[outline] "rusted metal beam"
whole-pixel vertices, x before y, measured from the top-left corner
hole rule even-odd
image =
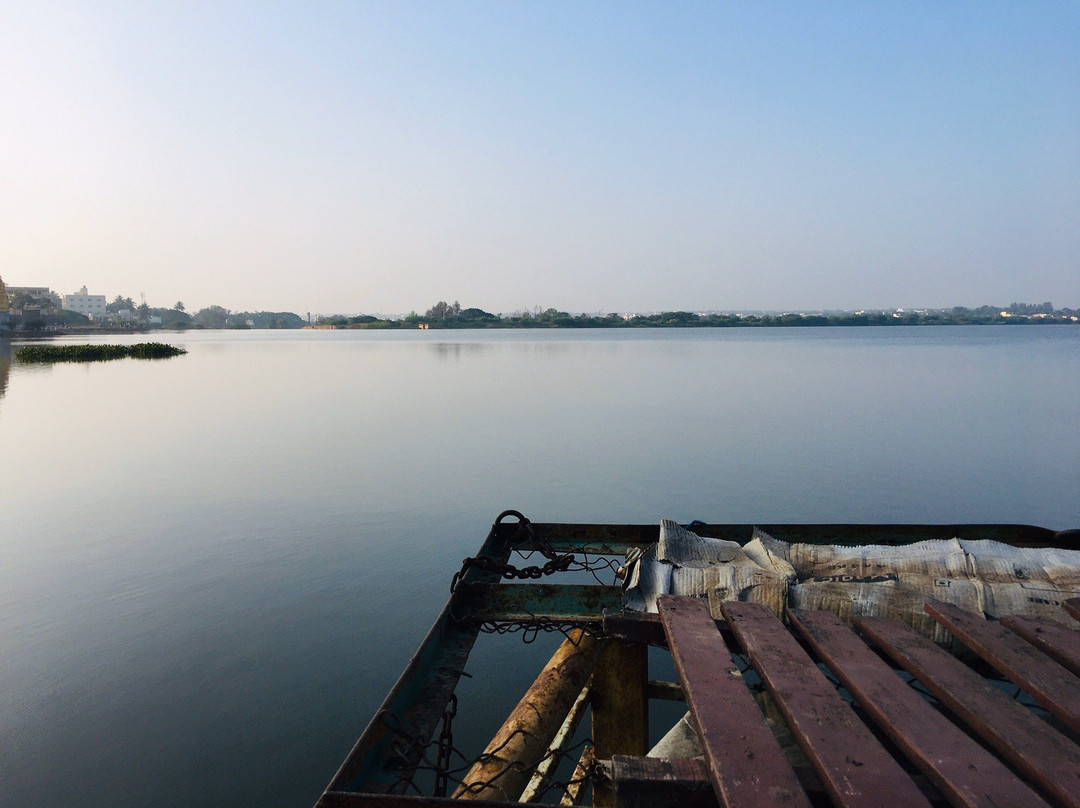
[[[551,743],[544,757],[538,764],[521,796],[520,801],[526,803],[535,801],[543,792],[552,775],[562,761],[563,754],[573,737],[589,706],[591,691],[587,685],[581,691]]]
[[[592,745],[586,745],[575,767],[570,783],[559,804],[563,806],[573,806],[581,804],[587,785],[592,781],[591,772],[595,763],[595,755]]]
[[[716,628],[706,604],[697,599],[664,595],[659,598],[660,614],[695,728],[704,752],[715,794],[723,806],[780,806],[809,808],[810,802],[731,658],[731,653]]]
[[[818,655],[848,690],[862,709],[897,746],[950,800],[953,805],[971,808],[992,808],[1003,805],[1033,808],[1046,808],[1047,804],[995,757],[936,710],[911,688],[905,686],[890,666],[879,657],[834,613],[821,611],[790,611],[792,622]]]
[[[535,766],[544,756],[550,744],[592,672],[602,645],[591,636],[577,629],[558,649],[465,777],[454,795],[455,799],[481,799],[516,800],[525,788]]]
[[[401,675],[335,774],[325,791],[331,792],[360,791],[376,793],[402,792],[406,787],[454,691],[479,631],[479,625],[462,623],[453,619],[457,595],[452,596]],[[481,547],[480,553],[505,562],[511,550],[500,536],[501,525],[495,524]],[[492,582],[499,580],[497,574],[473,567],[466,572],[463,583]]]
[[[640,612],[629,610],[606,610],[603,616],[602,628],[605,636],[631,642],[639,642],[660,647],[667,647],[667,640],[658,614]],[[724,636],[726,642],[734,642],[726,621],[721,619],[713,621],[718,629]]]
[[[451,799],[431,797],[326,791],[316,804],[316,808],[454,808],[460,804]],[[480,808],[521,808],[520,803],[512,802],[478,801],[472,804]]]
[[[605,640],[605,646],[592,678],[592,720],[591,733],[597,759],[608,759],[617,754],[638,756],[645,754],[648,748],[648,646],[641,643],[626,643],[615,640]],[[613,792],[605,784],[595,784],[593,792],[593,806],[611,806],[615,804]]]
[[[1044,721],[959,660],[902,622],[885,618],[863,617],[854,620],[855,628],[868,638],[896,664],[912,675],[951,713],[963,721],[980,739],[1061,805],[1080,808],[1080,748]]]
[[[946,603],[932,602],[925,605],[925,610],[986,662],[1006,676],[1011,682],[1027,692],[1042,706],[1074,730],[1080,732],[1080,680],[1066,669],[997,622],[989,621]]]
[[[722,605],[723,613],[777,705],[787,725],[836,804],[848,808],[879,808],[885,805],[929,806],[916,785],[852,710],[788,630],[767,606],[755,603],[729,602]]]
[[[423,747],[432,735],[453,692],[476,638],[478,629],[447,621],[445,611],[430,632],[330,783],[327,790],[342,791],[353,789],[378,793],[389,793],[403,788],[422,756]]]
[[[654,680],[649,680],[647,687],[647,694],[650,699],[669,701],[685,702],[685,695],[681,685],[675,682],[671,682]]]

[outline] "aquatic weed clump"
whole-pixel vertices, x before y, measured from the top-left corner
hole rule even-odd
[[[187,353],[186,350],[167,344],[154,342],[128,345],[38,345],[21,347],[16,350],[15,357],[17,361],[29,363],[74,362],[99,361],[126,358],[153,359],[174,357]]]

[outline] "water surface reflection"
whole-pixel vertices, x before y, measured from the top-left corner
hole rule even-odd
[[[10,341],[7,338],[0,336],[0,398],[3,398],[6,391],[9,377],[12,360],[12,349]]]
[[[88,806],[229,804],[312,805],[445,602],[450,575],[477,549],[496,513],[512,507],[539,521],[653,523],[662,518],[739,522],[1021,522],[1061,529],[1079,527],[1080,398],[1050,392],[1080,374],[1080,328],[931,328],[643,333],[362,332],[218,332],[162,334],[190,354],[164,362],[15,365],[0,347],[0,683],[0,806],[56,802]],[[470,666],[476,700],[488,723],[500,723],[535,672],[518,642],[484,638]]]

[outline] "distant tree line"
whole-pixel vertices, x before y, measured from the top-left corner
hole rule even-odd
[[[21,292],[13,302],[12,309],[18,313],[16,324],[21,331],[40,331],[70,328],[83,329],[101,328],[112,332],[123,331],[138,332],[159,329],[173,330],[194,329],[293,329],[305,326],[307,321],[293,312],[234,312],[217,305],[206,307],[192,314],[188,313],[182,301],[178,301],[171,307],[151,307],[144,301],[137,306],[132,298],[118,295],[106,305],[107,321],[92,320],[84,314],[63,309],[60,296],[53,294],[39,299]]]
[[[976,309],[961,307],[939,310],[905,311],[866,311],[820,314],[799,312],[772,314],[699,313],[683,311],[673,311],[651,314],[572,314],[552,308],[525,310],[499,316],[477,308],[462,308],[460,304],[440,301],[422,314],[413,312],[400,319],[383,319],[368,315],[347,316],[339,315],[319,317],[316,324],[347,328],[375,329],[414,328],[642,328],[866,326],[957,325],[1034,323],[1038,324],[1077,323],[1080,312],[1074,309],[1055,310],[1051,303],[1032,304],[1014,303],[1007,307],[982,306]]]
[[[220,306],[214,305],[199,310],[191,317],[188,325],[183,327],[210,329],[293,329],[303,327],[307,322],[293,312],[233,312]]]
[[[959,306],[948,309],[922,310],[874,310],[834,313],[729,313],[674,311],[646,314],[590,313],[572,314],[558,309],[537,307],[500,315],[477,308],[463,308],[459,302],[440,301],[421,314],[414,311],[403,317],[391,319],[362,314],[318,316],[314,325],[362,329],[442,328],[446,329],[545,328],[661,328],[956,325],[987,324],[1054,324],[1079,322],[1080,310],[1066,308],[1056,310],[1052,303],[1013,303],[1005,307],[987,305],[971,309]],[[181,300],[167,308],[134,303],[133,298],[118,295],[105,307],[112,319],[104,327],[111,331],[144,331],[156,329],[294,329],[303,327],[309,323],[293,312],[235,312],[215,304],[189,314]],[[76,327],[91,328],[102,326],[79,313],[63,310],[58,295],[36,298],[21,292],[11,304],[12,312],[26,312],[12,324],[25,331]]]

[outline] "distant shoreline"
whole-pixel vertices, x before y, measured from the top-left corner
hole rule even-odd
[[[1014,304],[1008,309],[986,306],[974,309],[867,311],[828,313],[701,313],[674,311],[649,314],[572,314],[554,309],[526,311],[503,315],[441,302],[422,315],[414,312],[396,319],[366,315],[322,315],[306,321],[291,312],[234,314],[216,306],[212,313],[219,316],[200,322],[207,309],[186,320],[157,323],[96,324],[42,323],[36,328],[11,329],[10,337],[41,338],[56,336],[128,335],[209,330],[334,330],[418,330],[473,329],[496,330],[534,329],[740,328],[859,327],[890,327],[972,325],[1080,325],[1080,310],[1051,308],[1051,304]]]
[[[1051,303],[1031,304],[1014,303],[1008,309],[986,305],[973,310],[963,307],[935,310],[897,310],[818,312],[787,312],[778,314],[759,312],[729,313],[673,311],[645,314],[572,314],[554,309],[524,311],[505,316],[493,314],[477,308],[462,308],[459,303],[441,301],[421,315],[415,312],[396,320],[366,315],[347,317],[342,315],[322,316],[306,326],[315,328],[396,329],[408,328],[427,329],[479,328],[486,329],[553,328],[585,328],[820,327],[944,325],[1047,324],[1075,324],[1080,322],[1080,311],[1069,309],[1055,309]]]
[[[404,321],[380,321],[376,323],[306,325],[299,328],[275,329],[245,327],[205,328],[194,327],[181,329],[169,328],[61,328],[37,331],[0,332],[0,339],[34,340],[71,336],[173,334],[210,331],[331,330],[406,331],[417,330],[611,330],[703,329],[820,328],[888,328],[968,326],[992,326],[1005,327],[1025,325],[1050,326],[1080,325],[1075,318],[1034,319],[1028,318],[1011,318],[1007,320],[958,322],[952,321],[898,322],[795,322],[790,321],[717,323],[672,323],[650,324],[625,323],[553,324],[540,322],[525,324],[507,322],[497,323],[408,323]]]
[[[307,330],[406,330],[411,329],[434,330],[471,329],[500,330],[535,329],[642,329],[665,328],[733,328],[890,327],[977,325],[1080,325],[1080,317],[1073,315],[970,317],[966,318],[928,315],[905,316],[879,315],[743,315],[695,315],[681,312],[658,315],[638,315],[628,318],[618,315],[604,317],[566,315],[503,318],[499,317],[483,318],[448,317],[444,319],[413,317],[397,320],[379,320],[364,318],[326,318],[320,323],[303,326]]]

